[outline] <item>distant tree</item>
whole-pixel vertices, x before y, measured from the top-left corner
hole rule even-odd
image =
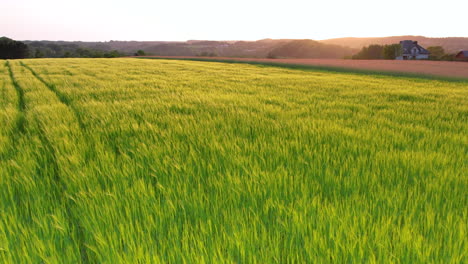
[[[440,59],[440,60],[447,61],[454,61],[455,59],[456,54],[444,54]]]
[[[44,57],[44,53],[39,49],[35,49],[34,58],[42,58]]]
[[[77,57],[82,58],[89,58],[93,57],[92,55],[92,51],[88,49],[84,48],[77,48],[75,51],[75,52],[77,56]]]
[[[197,56],[204,57],[217,57],[218,55],[214,52],[209,52],[206,51],[202,52],[198,54],[197,55]]]
[[[371,45],[367,47],[363,47],[358,53],[352,56],[352,59],[367,59],[371,60],[376,59],[383,59],[392,60],[401,55],[401,45],[399,44],[392,44],[390,45]]]
[[[267,56],[268,59],[276,59],[279,57],[272,52],[269,52]]]
[[[430,57],[428,57],[432,60],[440,60],[444,57],[445,53],[445,51],[443,47],[441,46],[431,46],[426,49],[430,52]]]
[[[363,47],[360,52],[356,54],[351,58],[356,59],[384,59],[384,46],[380,45],[371,45],[367,47]]]
[[[266,55],[267,57],[272,58],[342,58],[353,54],[353,50],[349,48],[329,44],[325,44],[317,41],[306,39],[301,40],[295,40],[286,42],[279,45],[271,49]]]
[[[22,42],[13,40],[5,37],[1,37],[0,40],[0,59],[17,59],[24,58],[28,57],[29,53],[28,46]]]
[[[47,48],[49,55],[48,57],[61,57],[62,51],[63,53],[62,48],[60,45],[53,43],[49,43],[48,45],[47,43]]]
[[[392,44],[390,45],[385,45],[383,49],[383,55],[384,59],[390,60],[394,60],[397,57],[401,55],[401,45],[399,44]]]
[[[92,52],[91,57],[94,58],[103,58],[105,53],[101,52],[103,51],[96,50],[92,50]]]
[[[112,50],[112,51],[104,53],[103,56],[103,57],[108,58],[113,58],[122,57],[126,55],[124,54],[123,54],[116,50]]]
[[[144,56],[147,54],[142,50],[138,50],[135,54],[135,56]]]

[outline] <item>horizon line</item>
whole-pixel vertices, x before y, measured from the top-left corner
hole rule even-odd
[[[345,37],[327,38],[323,39],[303,38],[270,38],[252,39],[240,39],[234,40],[236,39],[231,40],[221,39],[197,39],[175,40],[131,40],[133,39],[127,40],[118,40],[114,39],[108,40],[67,40],[33,39],[23,39],[18,41],[39,41],[62,42],[178,42],[201,41],[207,41],[230,42],[240,42],[238,41],[254,42],[264,40],[302,40],[306,39],[309,40],[322,41],[338,39],[372,39],[381,38],[404,37],[420,37],[436,39],[455,38],[468,38],[468,37],[459,36],[437,37],[432,37],[421,35],[397,35],[393,36],[369,37],[351,37],[353,36]],[[11,37],[3,36],[9,38]]]

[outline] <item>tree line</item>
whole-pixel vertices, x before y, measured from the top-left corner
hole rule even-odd
[[[401,48],[400,44],[393,44],[391,45],[372,45],[365,47],[364,47],[356,54],[352,56],[352,59],[377,59],[381,60],[384,59],[388,60],[392,60],[401,55]]]
[[[329,44],[325,44],[317,41],[305,39],[306,40],[294,40],[278,46],[270,51],[266,58],[279,58],[342,58],[346,56],[350,56],[354,51],[350,48]]]
[[[122,47],[116,45],[111,41],[111,45],[99,43],[73,42],[35,41],[17,41],[4,37],[0,37],[0,59],[39,58],[111,58],[129,56],[143,56],[148,55],[145,51],[141,50],[141,45],[133,43],[123,42]],[[380,60],[383,59],[392,60],[401,55],[401,48],[400,44],[383,45],[372,45],[364,47],[355,54],[356,50],[350,48],[334,45],[321,43],[311,40],[300,40],[284,41],[263,40],[250,43],[238,43],[231,48],[234,50],[240,49],[257,50],[263,48],[269,52],[259,57],[278,58],[335,58]],[[215,47],[211,47],[200,46],[205,42],[196,42],[190,47],[183,43],[163,44],[154,46],[150,53],[161,55],[193,55],[205,57],[214,57],[223,55],[218,54]],[[442,46],[432,46],[427,48],[430,53],[429,60],[444,60],[448,61],[455,60],[455,54],[446,53]],[[219,42],[223,45],[223,52],[228,44]],[[194,54],[195,46],[201,51]],[[237,56],[227,52],[225,56]],[[132,50],[140,49],[133,53]]]
[[[103,50],[81,47],[75,44],[64,44],[60,45],[55,43],[45,43],[37,41],[26,44],[20,41],[16,41],[6,37],[0,37],[0,59],[11,59],[34,58],[111,58],[122,57],[131,55],[138,56],[142,56],[146,55],[143,50],[139,50],[133,54],[129,54],[114,50],[105,51]]]
[[[29,50],[27,45],[21,42],[10,39],[5,37],[1,37],[0,40],[0,59],[8,59],[25,58],[29,56]]]
[[[371,45],[364,47],[356,54],[351,57],[351,59],[381,60],[393,60],[397,57],[401,55],[401,44],[392,44],[390,45]],[[455,54],[446,53],[442,46],[431,46],[426,49],[430,52],[429,60],[436,60],[451,61],[455,60]]]

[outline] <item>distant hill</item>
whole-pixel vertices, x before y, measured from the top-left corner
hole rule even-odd
[[[323,40],[319,41],[322,43],[338,45],[345,46],[356,49],[360,49],[365,46],[373,44],[387,45],[388,44],[395,44],[402,40],[409,40],[418,41],[419,44],[424,47],[435,46],[441,46],[447,51],[445,52],[453,53],[457,52],[461,50],[468,50],[468,38],[460,37],[434,38],[430,38],[422,36],[392,36],[390,37],[362,38],[339,38]]]
[[[47,57],[60,57],[67,51],[72,53],[77,49],[87,49],[96,50],[104,52],[114,50],[121,52],[128,55],[132,55],[138,50],[143,50],[148,54],[166,56],[195,56],[206,53],[214,54],[218,56],[235,57],[244,57],[265,58],[271,50],[292,40],[278,40],[267,39],[256,41],[219,41],[197,40],[191,40],[184,42],[156,41],[120,41],[98,42],[76,42],[54,41],[23,41],[28,44],[32,50],[39,49]]]
[[[296,40],[290,41],[273,49],[269,54],[269,57],[276,58],[343,58],[346,56],[351,56],[356,50],[348,47],[338,46],[340,45],[327,44],[312,40],[305,39],[303,40]]]
[[[89,50],[101,52],[117,51],[125,55],[132,55],[142,49],[147,55],[174,56],[194,56],[206,54],[210,54],[214,56],[264,58],[268,56],[287,58],[341,58],[355,54],[360,49],[371,44],[392,44],[409,39],[417,41],[424,47],[435,46],[442,46],[448,53],[454,53],[463,49],[468,50],[468,38],[455,37],[451,38],[430,38],[419,36],[398,36],[394,37],[372,38],[342,38],[317,41],[306,39],[302,40],[280,39],[266,39],[255,41],[212,41],[208,40],[170,41],[121,41],[91,42],[41,41],[22,41],[29,46],[31,54],[41,54],[45,57],[87,56]]]

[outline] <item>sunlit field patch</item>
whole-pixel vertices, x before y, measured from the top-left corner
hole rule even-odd
[[[468,219],[468,82],[298,69],[243,64],[166,60],[114,59],[40,59],[0,62],[0,262],[11,263],[384,263],[466,263],[468,259],[467,223]]]

